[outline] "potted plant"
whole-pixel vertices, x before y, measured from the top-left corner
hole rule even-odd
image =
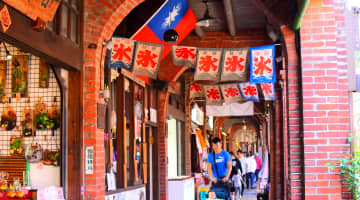
[[[340,171],[341,175],[345,178],[345,180],[348,184],[348,190],[352,190],[354,197],[354,199],[360,199],[360,152],[355,152],[352,154],[346,154],[345,153],[344,158],[337,159],[339,165],[335,165],[329,162],[324,165],[328,167],[330,167],[333,171],[336,167],[340,167]],[[349,141],[350,143],[352,140],[352,136],[350,136]]]

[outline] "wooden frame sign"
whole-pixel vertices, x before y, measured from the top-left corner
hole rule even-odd
[[[39,17],[42,20],[46,22],[52,21],[55,15],[55,14],[60,2],[59,0],[4,0],[5,3],[18,10],[33,20],[35,20]]]

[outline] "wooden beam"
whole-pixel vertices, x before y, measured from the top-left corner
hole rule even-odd
[[[31,20],[24,15],[18,11],[11,7],[8,7],[12,22],[12,24],[5,34],[1,29],[0,32],[0,38],[13,45],[18,47],[24,51],[30,52],[35,55],[40,57],[55,65],[63,67],[71,70],[73,69],[78,70],[82,70],[82,48],[70,40],[57,35],[53,32],[46,30],[43,32],[37,32],[31,28]],[[4,2],[0,2],[0,7],[4,6]]]
[[[226,19],[227,21],[227,25],[229,30],[229,34],[233,37],[236,36],[236,28],[234,18],[232,2],[231,0],[223,0],[224,7]]]

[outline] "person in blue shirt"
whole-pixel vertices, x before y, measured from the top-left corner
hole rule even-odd
[[[207,159],[207,165],[208,173],[213,184],[219,182],[227,183],[229,179],[232,169],[232,159],[229,153],[226,151],[222,149],[222,145],[221,140],[217,137],[215,137],[212,141],[213,152],[209,153]],[[217,169],[218,170],[216,170],[214,162],[215,164],[216,162]],[[214,160],[214,152],[215,154],[215,163]]]

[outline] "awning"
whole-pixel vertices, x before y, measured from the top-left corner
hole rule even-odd
[[[250,101],[243,103],[237,103],[218,105],[207,105],[206,108],[206,114],[209,116],[218,116],[216,117],[223,116],[249,116],[254,115],[254,103]]]

